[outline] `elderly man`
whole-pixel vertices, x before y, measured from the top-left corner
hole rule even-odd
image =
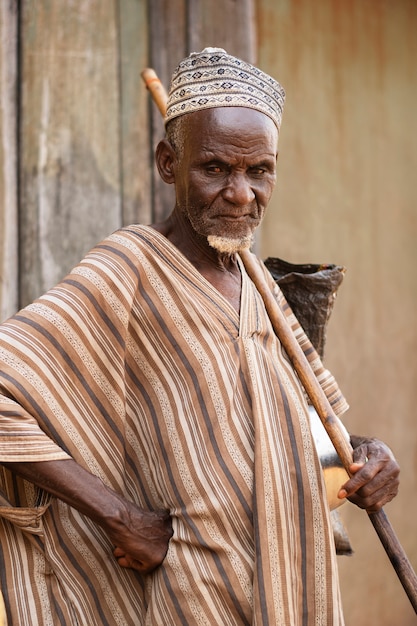
[[[1,326],[0,351],[2,499],[1,504],[2,586],[10,625],[204,625],[335,626],[343,624],[334,547],[320,466],[311,437],[304,392],[273,331],[261,299],[239,258],[239,250],[249,247],[275,186],[278,134],[284,97],[280,84],[260,70],[215,48],[186,58],[174,72],[167,112],[167,137],[159,143],[155,157],[162,180],[175,185],[176,203],[171,215],[160,224],[122,228],[100,243],[60,284]],[[396,495],[399,469],[387,446],[375,440],[352,438],[355,451],[354,475],[339,492],[364,508],[376,510]],[[324,368],[269,274],[263,270],[335,410],[340,414],[348,407],[333,378]]]

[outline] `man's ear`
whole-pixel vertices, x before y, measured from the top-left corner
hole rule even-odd
[[[175,182],[174,167],[174,161],[176,157],[175,153],[170,143],[165,139],[161,140],[157,146],[155,154],[155,161],[160,175],[163,181],[169,184],[173,184]]]

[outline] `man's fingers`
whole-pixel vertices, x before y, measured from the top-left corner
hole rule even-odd
[[[363,495],[361,490],[349,497],[350,501],[363,509],[365,509],[369,512],[373,512],[377,511],[391,501],[396,496],[398,489],[397,484],[393,481],[391,490],[386,484],[380,489],[368,495]]]
[[[370,464],[363,462],[362,463],[354,462],[349,468],[352,477],[347,482],[343,484],[339,492],[338,497],[341,498],[349,497],[368,483],[378,474],[378,468],[374,467]]]
[[[121,567],[134,569],[144,574],[154,569],[150,567],[146,567],[144,563],[132,557],[126,553],[122,548],[116,547],[113,551],[113,553]]]

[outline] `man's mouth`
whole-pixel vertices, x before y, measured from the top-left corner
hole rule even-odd
[[[224,213],[218,215],[213,218],[216,220],[221,220],[233,222],[238,222],[255,221],[257,218],[251,213],[242,213],[236,214],[228,213]]]

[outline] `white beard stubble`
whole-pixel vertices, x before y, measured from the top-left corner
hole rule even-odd
[[[223,237],[214,235],[208,235],[207,240],[210,246],[215,249],[219,252],[223,254],[231,255],[237,253],[242,250],[249,248],[252,244],[253,238],[252,233],[238,238]]]

